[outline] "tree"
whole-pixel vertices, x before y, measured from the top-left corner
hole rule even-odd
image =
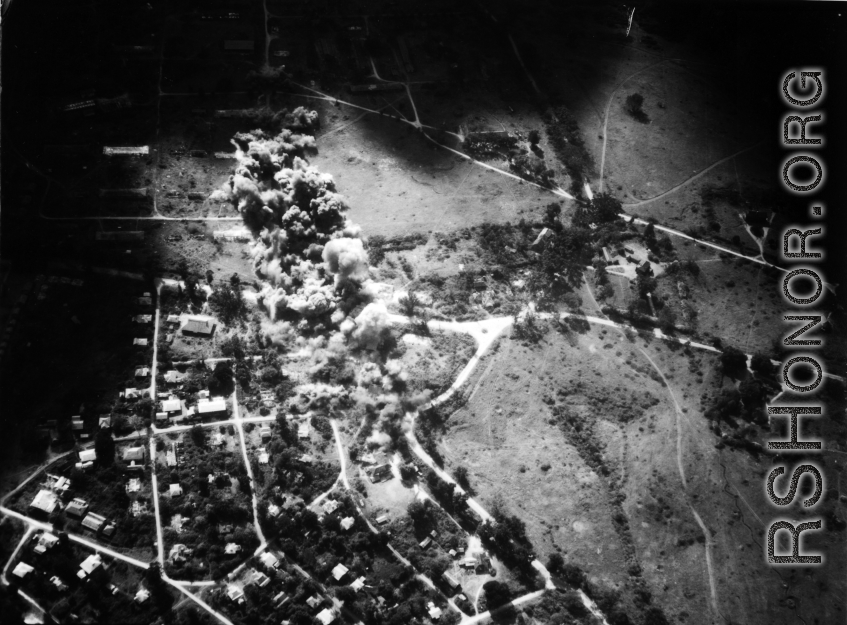
[[[417,474],[413,465],[407,463],[400,466],[400,470],[401,480],[408,482],[415,481]]]
[[[763,354],[757,353],[752,356],[751,363],[751,369],[755,372],[763,376],[769,376],[773,374],[775,368],[769,357]]]
[[[562,556],[558,553],[553,552],[549,557],[547,564],[547,568],[550,572],[554,574],[558,574],[562,569],[564,565],[564,560]]]
[[[529,131],[528,138],[530,144],[534,146],[540,141],[540,134],[537,129],[533,129]]]
[[[721,363],[723,374],[731,378],[737,378],[745,372],[746,368],[746,355],[736,348],[730,346],[725,349],[721,355]]]
[[[616,198],[607,192],[596,195],[591,204],[594,221],[598,224],[618,222],[618,217],[623,211],[621,201]]]
[[[235,322],[241,322],[246,315],[247,311],[247,307],[240,288],[233,288],[231,283],[224,282],[219,285],[209,298],[209,304],[218,316],[225,324],[230,325]]]
[[[211,394],[221,396],[226,396],[231,394],[234,390],[233,373],[229,362],[221,361],[216,364],[209,381],[209,390]]]
[[[649,119],[642,109],[644,99],[642,95],[637,93],[634,93],[626,97],[625,109],[638,121],[645,124]]]
[[[96,434],[94,447],[99,466],[107,467],[112,466],[114,462],[115,448],[115,444],[110,432],[104,429],[100,429]]]
[[[672,333],[675,328],[676,316],[669,306],[666,305],[659,311],[658,316],[659,326],[663,333],[668,334]]]
[[[417,308],[421,303],[419,298],[414,290],[410,290],[406,296],[399,298],[398,302],[403,310],[405,316],[410,317],[414,316]]]
[[[466,490],[470,490],[470,486],[468,478],[468,470],[463,466],[459,466],[455,469],[454,473],[456,481],[462,488]]]
[[[510,602],[511,598],[510,590],[506,584],[495,580],[490,580],[483,585],[486,600],[489,609],[494,609]]]
[[[654,293],[657,286],[657,282],[652,276],[641,274],[636,278],[636,288],[640,298],[646,298],[648,294]]]
[[[202,427],[198,424],[193,426],[189,431],[190,436],[192,441],[196,446],[201,448],[205,446],[205,435]]]

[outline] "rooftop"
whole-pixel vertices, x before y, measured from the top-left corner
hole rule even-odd
[[[30,505],[32,507],[42,511],[50,515],[54,511],[58,504],[56,497],[52,491],[42,489],[44,490],[40,490]]]

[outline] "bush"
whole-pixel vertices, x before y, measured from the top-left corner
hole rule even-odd
[[[630,95],[626,99],[625,108],[630,115],[638,121],[645,124],[649,119],[642,109],[644,99],[642,95],[635,93]]]

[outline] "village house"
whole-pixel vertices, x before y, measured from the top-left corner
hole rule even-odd
[[[335,619],[335,611],[326,608],[320,612],[316,615],[316,619],[320,621],[324,625],[330,625]]]
[[[280,563],[279,559],[271,553],[266,551],[260,556],[260,560],[264,566],[271,569],[275,569],[279,567]]]
[[[30,574],[34,571],[34,567],[33,567],[28,564],[23,562],[19,562],[15,567],[12,572],[13,575],[21,580],[24,580]]]
[[[163,412],[167,413],[182,412],[182,404],[180,399],[171,397],[173,398],[162,401],[161,408]]]
[[[241,552],[242,548],[239,544],[231,542],[226,544],[224,551],[225,554],[230,555],[234,555]]]
[[[226,594],[230,600],[236,603],[245,603],[244,594],[241,588],[234,585],[230,585],[227,589]]]
[[[176,544],[169,550],[169,558],[171,562],[176,563],[182,562],[186,561],[187,557],[191,555],[192,551],[191,549],[187,548],[187,546],[183,544]]]
[[[340,524],[341,526],[345,531],[350,529],[354,525],[355,521],[356,520],[352,517],[346,517],[341,520]]]
[[[150,592],[143,587],[139,589],[134,598],[134,601],[139,604],[143,604],[148,600],[150,596]]]
[[[139,367],[135,369],[134,374],[135,378],[147,378],[150,374],[150,368],[146,367]]]
[[[200,317],[188,317],[185,324],[182,329],[183,334],[191,334],[203,336],[209,336],[214,332],[215,324],[212,319]]]
[[[54,575],[50,579],[50,583],[54,585],[54,586],[58,592],[64,592],[68,590],[68,587],[59,577]]]
[[[79,498],[75,498],[68,505],[65,510],[65,514],[82,519],[88,511],[88,503],[83,499]]]
[[[372,482],[375,483],[388,479],[392,477],[391,465],[386,463],[373,467],[369,473]]]
[[[106,518],[101,515],[91,512],[89,512],[82,521],[82,527],[96,534],[102,529],[106,522]]]
[[[432,620],[438,620],[442,614],[442,610],[433,603],[435,602],[430,601],[427,606],[428,614]]]
[[[226,403],[224,399],[220,398],[216,398],[212,400],[203,401],[199,401],[196,407],[196,414],[203,416],[214,415],[225,412],[226,408]]]
[[[77,577],[82,580],[87,578],[91,573],[99,568],[103,564],[99,554],[92,554],[85,559],[80,565],[80,569],[77,573]]]
[[[92,462],[96,460],[96,451],[93,449],[89,449],[85,450],[81,450],[78,454],[80,462],[84,463],[88,462]]]
[[[180,484],[169,484],[169,493],[171,497],[180,497],[183,493],[182,488]]]
[[[263,573],[255,569],[252,569],[250,575],[250,582],[256,585],[262,589],[270,583],[270,578]]]
[[[359,592],[365,585],[365,576],[361,576],[354,581],[349,585],[354,591]]]
[[[50,549],[57,544],[59,540],[58,537],[48,532],[44,532],[39,535],[36,540],[36,544],[33,549],[34,553],[39,554],[39,555],[45,553]]]
[[[164,375],[164,379],[167,384],[177,384],[181,382],[186,378],[186,374],[180,372],[176,370],[168,370]]]
[[[44,513],[48,515],[53,513],[57,507],[58,503],[56,495],[51,490],[41,489],[31,503],[30,508]]]
[[[307,605],[313,609],[320,605],[322,602],[321,598],[317,595],[313,595],[306,600]]]
[[[107,415],[101,415],[98,420],[98,427],[101,429],[111,429],[111,416]]]
[[[262,426],[259,431],[260,435],[260,437],[264,440],[270,439],[271,437],[271,430],[269,426]]]
[[[265,448],[260,448],[258,451],[258,460],[259,464],[266,465],[269,463],[269,454]]]
[[[71,480],[66,477],[47,474],[46,477],[45,486],[60,495],[64,494],[71,487]]]
[[[344,565],[339,563],[332,569],[331,573],[333,577],[336,581],[340,581],[347,573],[349,569]]]
[[[457,579],[451,574],[445,571],[442,575],[442,579],[448,586],[451,590],[455,591],[461,588],[461,586]]]
[[[139,446],[135,447],[128,447],[124,449],[122,457],[124,462],[131,466],[127,468],[141,468],[144,462],[145,456],[145,450],[143,446]]]
[[[136,493],[140,491],[141,486],[141,482],[140,478],[131,478],[126,485],[126,489],[127,493]]]
[[[323,510],[326,514],[332,514],[340,505],[339,501],[329,499],[321,505]]]

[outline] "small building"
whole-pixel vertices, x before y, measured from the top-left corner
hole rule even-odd
[[[148,324],[152,322],[152,315],[148,314],[140,314],[133,317],[133,322],[141,324]]]
[[[147,367],[139,367],[135,369],[134,376],[137,378],[147,378],[150,374],[150,369]]]
[[[269,426],[262,426],[259,431],[260,432],[260,436],[263,440],[272,438],[271,437],[271,430]]]
[[[471,569],[475,569],[478,563],[476,558],[468,556],[464,558],[461,563],[462,567]]]
[[[215,432],[212,436],[211,445],[217,447],[221,447],[226,444],[226,440],[225,435],[219,432]]]
[[[238,603],[242,603],[245,601],[244,597],[244,593],[240,587],[234,585],[230,585],[227,589],[226,593],[229,599],[234,602]]]
[[[68,587],[59,577],[54,575],[50,579],[50,583],[54,585],[54,586],[58,592],[64,592],[68,590]]]
[[[279,559],[274,555],[266,550],[260,557],[260,560],[264,566],[271,569],[275,569],[279,567],[280,563]]]
[[[182,407],[181,400],[177,398],[172,398],[162,402],[162,411],[167,413],[180,412],[182,411]]]
[[[391,465],[387,463],[378,465],[373,468],[370,473],[371,480],[375,483],[386,479],[390,479],[392,475]]]
[[[164,379],[166,383],[171,384],[176,384],[183,381],[187,375],[176,370],[168,370],[164,375]]]
[[[51,489],[55,492],[61,494],[65,493],[70,488],[71,482],[69,478],[62,476],[58,476],[50,474],[47,474],[47,480],[44,485]]]
[[[322,506],[323,511],[327,514],[331,514],[341,505],[337,500],[328,499]]]
[[[461,586],[457,579],[452,575],[448,572],[445,571],[442,575],[442,579],[448,586],[452,590],[458,590]]]
[[[133,339],[133,346],[139,346],[146,347],[148,344],[148,339],[146,338],[137,338]]]
[[[432,620],[438,620],[442,614],[442,610],[433,603],[435,602],[430,601],[427,606],[428,614]]]
[[[123,450],[123,459],[125,462],[140,461],[144,462],[145,456],[145,448],[142,446],[135,447],[128,447]]]
[[[139,604],[143,604],[148,600],[150,596],[150,592],[143,587],[139,589],[134,598],[134,601]]]
[[[333,577],[336,581],[340,581],[347,573],[349,569],[344,565],[339,563],[332,569],[331,573]]]
[[[234,555],[241,552],[242,548],[239,544],[232,542],[226,544],[224,551],[226,555]]]
[[[188,317],[186,322],[182,329],[183,334],[187,333],[204,336],[209,336],[214,332],[215,324],[212,319],[200,317]]]
[[[324,625],[329,625],[335,620],[336,616],[334,611],[328,608],[326,608],[320,612],[316,615],[316,619],[320,621]]]
[[[169,557],[170,561],[176,563],[180,562],[184,562],[187,558],[188,555],[189,557],[193,551],[183,544],[176,544],[169,550]]]
[[[266,449],[260,448],[258,451],[258,460],[259,464],[266,465],[269,463],[269,455]]]
[[[101,558],[99,554],[92,554],[85,559],[80,565],[80,569],[77,574],[79,579],[84,579],[101,566],[102,562]]]
[[[345,531],[350,529],[355,523],[355,519],[352,517],[346,517],[341,520],[340,525]]]
[[[66,508],[65,511],[67,515],[82,518],[88,511],[88,504],[83,498],[74,498]]]
[[[93,448],[91,449],[83,450],[78,453],[80,462],[92,462],[96,460],[96,452]]]
[[[274,503],[268,503],[267,514],[270,518],[274,518],[278,517],[282,509]]]
[[[169,493],[171,497],[180,497],[183,493],[182,488],[180,484],[170,484],[169,489]]]
[[[287,600],[285,591],[281,591],[276,595],[272,598],[272,604],[276,607],[280,607]]]
[[[124,392],[122,393],[122,397],[127,400],[138,399],[140,396],[140,391],[135,388],[126,388]]]
[[[225,412],[226,408],[226,403],[224,399],[218,398],[217,399],[197,402],[196,413],[200,415],[207,415]]]
[[[355,580],[349,585],[353,590],[357,592],[363,588],[365,584],[365,576],[361,576]]]
[[[307,605],[313,609],[320,605],[322,602],[321,598],[317,595],[313,595],[306,600]]]
[[[537,251],[540,249],[543,243],[551,234],[550,228],[544,227],[533,242],[530,247],[532,250]]]
[[[98,420],[98,427],[101,429],[111,429],[111,416],[107,415],[101,415]]]
[[[98,533],[106,523],[106,518],[101,515],[91,512],[89,512],[82,521],[82,527],[95,533]]]
[[[23,562],[19,562],[15,567],[12,572],[14,576],[22,580],[24,580],[28,575],[34,571],[34,567],[33,567],[28,564]]]
[[[429,547],[429,546],[432,542],[432,538],[428,537],[421,541],[419,545],[421,549],[425,549]]]
[[[57,544],[59,540],[57,536],[47,532],[44,532],[38,536],[37,542],[33,550],[37,554],[43,554]]]
[[[169,417],[167,412],[161,411],[163,412],[157,412],[155,415],[155,419],[157,423],[167,421]]]
[[[384,514],[379,516],[375,519],[375,520],[378,525],[382,525],[388,523],[389,519],[388,515]]]
[[[126,486],[127,493],[136,493],[140,491],[141,486],[141,482],[140,478],[130,478]]]
[[[263,588],[270,583],[270,578],[265,574],[257,570],[253,569],[251,573],[250,581],[258,586],[258,587]]]
[[[51,490],[41,489],[31,503],[30,508],[41,511],[46,514],[52,514],[58,505],[57,497]]]
[[[298,439],[310,439],[311,426],[308,421],[302,421],[298,426]]]

